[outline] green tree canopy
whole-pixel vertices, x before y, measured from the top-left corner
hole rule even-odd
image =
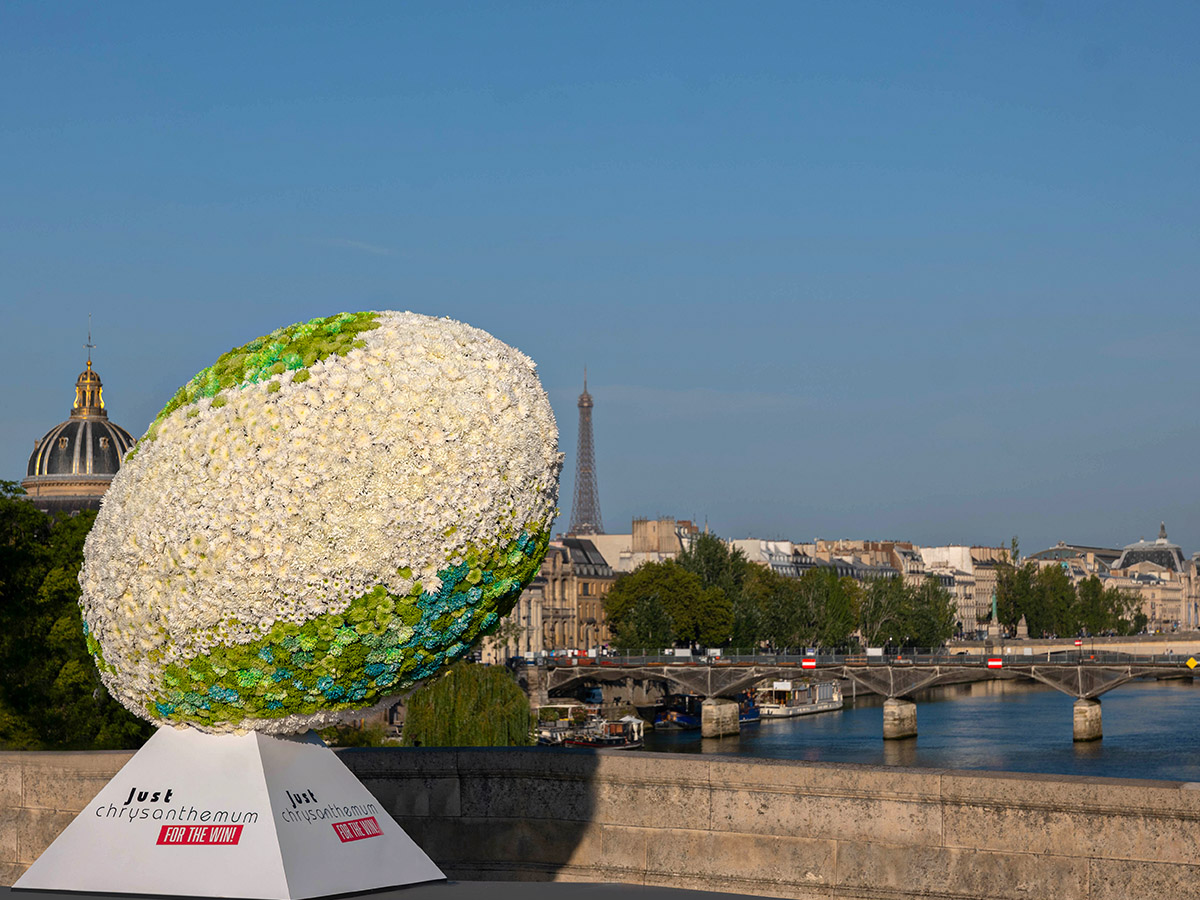
[[[1145,627],[1146,620],[1137,597],[1114,586],[1105,587],[1100,578],[1093,575],[1075,585],[1062,565],[1039,566],[1031,561],[1020,567],[1005,565],[998,569],[997,602],[1000,621],[1007,626],[1014,627],[1023,614],[1031,635],[1039,637],[1049,635],[1069,636],[1085,631],[1094,635],[1111,631],[1121,634],[1137,633]]]
[[[704,646],[715,647],[729,643],[736,633],[737,640],[731,641],[737,646],[754,646],[757,642],[758,618],[754,609],[743,601],[743,586],[749,572],[762,567],[749,563],[740,548],[732,548],[718,537],[707,532],[694,537],[677,559],[679,565],[699,578],[703,587],[696,631],[696,641]]]
[[[1080,628],[1078,612],[1076,606],[1077,596],[1075,588],[1068,574],[1060,564],[1040,568],[1035,579],[1035,594],[1038,613],[1036,623],[1039,631],[1063,636],[1075,634]],[[1032,632],[1036,621],[1027,617],[1027,622]]]
[[[900,644],[907,635],[908,608],[913,602],[913,592],[906,584],[902,577],[873,579],[866,584],[862,593],[859,610],[859,631],[867,646],[882,646],[888,644]]]
[[[698,577],[704,587],[720,587],[730,601],[738,594],[748,572],[759,567],[749,563],[740,548],[731,548],[719,537],[706,532],[695,536],[679,555],[677,561],[680,566]]]
[[[138,747],[152,734],[152,726],[128,713],[106,693],[86,646],[78,603],[80,592],[77,577],[82,564],[84,541],[96,515],[89,510],[70,517],[48,517],[18,495],[24,492],[10,482],[0,482],[0,672],[0,747],[10,749],[130,749]]]
[[[954,634],[957,609],[952,594],[934,577],[928,577],[918,586],[905,586],[912,599],[907,607],[907,613],[904,629],[912,646],[931,648],[941,646]]]
[[[405,746],[447,747],[490,746],[524,746],[530,743],[530,709],[528,699],[506,667],[476,664],[460,661],[409,696],[401,743]]]
[[[793,646],[816,646],[830,650],[849,647],[852,642],[851,637],[857,626],[861,587],[853,578],[839,576],[835,568],[823,566],[811,569],[802,575],[797,584],[800,595],[799,609],[808,622],[797,636],[799,640]]]
[[[914,586],[901,577],[872,580],[864,586],[859,604],[859,632],[869,647],[890,644],[921,647],[939,647],[954,634],[957,610],[952,595],[933,576]]]
[[[657,563],[645,563],[633,572],[618,577],[603,602],[608,622],[618,635],[627,630],[626,621],[638,601],[653,598],[660,603],[670,618],[676,639],[690,643],[703,643],[709,646],[721,646],[728,638],[732,625],[733,609],[728,597],[719,589],[705,588],[699,577],[671,560]]]
[[[765,639],[763,617],[760,607],[748,594],[748,588],[745,584],[742,591],[731,602],[731,622],[729,643],[731,647],[753,650]]]
[[[1030,561],[1021,566],[1001,565],[997,570],[996,603],[999,622],[1010,628],[1015,628],[1021,617],[1025,616],[1031,635],[1041,636],[1042,632],[1034,627],[1035,618],[1039,620],[1040,614],[1036,609],[1038,600],[1036,587],[1037,565]]]
[[[614,642],[617,647],[627,650],[656,648],[660,649],[673,646],[675,638],[674,624],[666,608],[657,595],[642,596],[635,600],[625,616],[614,628]]]
[[[1098,576],[1093,575],[1079,584],[1077,590],[1077,614],[1082,627],[1092,634],[1099,634],[1110,627],[1116,627],[1107,605],[1104,588]]]
[[[734,611],[758,626],[755,637],[779,648],[810,645],[814,640],[817,630],[814,615],[807,596],[796,579],[786,577],[764,566],[752,565],[745,576],[742,593],[742,608]],[[734,640],[736,647],[753,646],[757,641]]]
[[[1077,585],[1078,600],[1076,605],[1080,626],[1089,633],[1094,635],[1112,632],[1123,635],[1140,632],[1147,625],[1147,617],[1140,611],[1140,603],[1137,597],[1115,586],[1104,587],[1101,581],[1095,574]]]
[[[692,618],[692,628],[684,636],[704,647],[721,647],[727,643],[731,635],[734,616],[732,603],[722,588],[715,585],[702,590]]]

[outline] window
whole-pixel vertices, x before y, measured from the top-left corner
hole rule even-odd
[[[66,450],[69,444],[69,439],[66,437],[60,437],[58,441],[58,446],[60,450]]]
[[[101,449],[109,449],[109,438],[105,436],[99,437],[99,445]]]

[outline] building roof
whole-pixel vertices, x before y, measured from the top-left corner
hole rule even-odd
[[[1048,549],[1031,554],[1026,558],[1033,560],[1065,560],[1092,554],[1099,563],[1109,567],[1121,556],[1122,551],[1118,549],[1083,545],[1069,544],[1059,541],[1057,545]]]
[[[1180,547],[1168,540],[1164,522],[1160,524],[1159,537],[1153,541],[1140,540],[1125,547],[1120,557],[1113,566],[1114,569],[1124,569],[1142,562],[1150,562],[1163,568],[1179,573],[1185,570],[1186,562]]]
[[[566,537],[557,542],[566,549],[571,563],[578,573],[600,576],[610,576],[614,573],[604,557],[590,540],[583,538]]]
[[[900,573],[895,567],[888,565],[880,565],[865,563],[855,559],[849,561],[853,569],[853,577],[861,581],[883,578],[896,578]]]

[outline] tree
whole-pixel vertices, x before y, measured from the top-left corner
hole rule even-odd
[[[26,501],[18,499],[26,492],[15,482],[0,481],[0,615],[16,612],[13,607],[33,597],[44,575],[52,520]]]
[[[1112,586],[1105,589],[1105,606],[1112,611],[1115,618],[1115,623],[1112,627],[1120,635],[1139,634],[1147,628],[1148,618],[1141,608],[1141,600],[1136,594]]]
[[[621,649],[663,648],[673,645],[675,638],[674,624],[664,605],[656,595],[637,598],[620,623],[614,629],[614,643]]]
[[[754,646],[757,642],[757,612],[743,600],[743,585],[750,572],[763,568],[749,562],[740,548],[732,548],[715,535],[705,533],[696,536],[678,557],[677,564],[698,577],[707,594],[701,597],[703,609],[696,631],[698,642],[705,646],[720,646],[729,642],[736,632],[735,646]]]
[[[1077,633],[1081,627],[1075,587],[1066,571],[1059,565],[1040,567],[1035,562],[1027,562],[1021,566],[1004,565],[998,568],[997,603],[1000,622],[1009,627],[1015,627],[1023,615],[1031,635],[1042,636],[1051,634],[1068,635]]]
[[[413,693],[408,700],[402,739],[403,746],[465,747],[470,746],[524,746],[530,743],[530,709],[528,699],[506,667],[481,665],[460,661]]]
[[[800,600],[798,610],[803,618],[795,646],[817,646],[828,649],[847,647],[857,626],[861,587],[850,577],[839,577],[834,567],[819,567],[807,571],[798,581]]]
[[[742,628],[744,636],[740,639],[735,636],[734,645],[740,647],[753,647],[762,639],[777,648],[801,645],[812,640],[816,633],[812,615],[798,581],[780,574],[764,566],[752,565],[746,574],[742,587],[740,602],[735,608],[734,630]],[[757,627],[753,633],[749,633],[751,624]],[[752,635],[755,639],[747,642]]]
[[[1011,565],[1001,565],[997,567],[997,577],[996,596],[999,623],[1014,629],[1022,616],[1026,616],[1027,624],[1030,628],[1030,633],[1036,635],[1041,633],[1034,629],[1034,623],[1040,614],[1035,608],[1037,601],[1037,594],[1035,584],[1038,569],[1035,563],[1027,563],[1019,567]]]
[[[689,638],[704,647],[720,647],[727,643],[731,634],[733,622],[733,605],[723,589],[715,585],[703,589],[692,618],[693,623]]]
[[[707,533],[696,536],[678,557],[677,562],[680,566],[698,577],[704,587],[720,587],[730,600],[739,592],[748,571],[759,566],[749,563],[740,548],[731,548],[717,536]]]
[[[1146,629],[1149,621],[1147,615],[1139,609],[1128,623],[1128,630],[1124,630],[1120,632],[1122,635],[1131,634],[1142,634]]]
[[[954,633],[956,606],[952,596],[935,577],[927,577],[919,586],[906,588],[910,599],[907,609],[905,629],[912,645],[919,647],[937,647],[943,645]]]
[[[732,623],[732,605],[723,591],[706,590],[699,577],[672,561],[668,560],[660,563],[645,563],[633,572],[618,577],[603,602],[610,627],[619,632],[626,627],[625,622],[638,600],[656,597],[670,617],[677,641],[704,642],[709,646],[719,646],[727,640]]]
[[[818,645],[830,649],[848,647],[851,643],[851,636],[856,627],[860,597],[862,592],[860,584],[851,577],[838,577],[835,570],[830,569],[825,577],[826,583],[823,607],[820,611]]]
[[[1066,636],[1084,631],[1094,635],[1112,631],[1121,634],[1139,633],[1146,625],[1146,617],[1140,610],[1140,602],[1137,597],[1114,586],[1104,587],[1102,580],[1094,574],[1075,585],[1066,569],[1060,565],[1039,566],[1028,561],[1024,566],[1002,565],[998,571],[997,597],[1000,621],[1009,626],[1014,626],[1024,614],[1031,636],[1053,635]]]
[[[1077,586],[1077,611],[1080,624],[1091,635],[1099,634],[1110,628],[1116,628],[1116,618],[1108,607],[1108,597],[1098,576],[1092,575]]]
[[[129,713],[108,695],[87,649],[78,604],[80,592],[77,577],[82,564],[84,541],[96,515],[88,510],[71,517],[48,517],[19,495],[24,492],[10,482],[0,482],[0,672],[0,746],[9,749],[132,749],[140,746],[152,732],[152,726]]]
[[[757,604],[747,596],[745,584],[743,590],[731,603],[731,622],[729,643],[733,648],[756,649],[764,638],[763,617]]]
[[[912,593],[902,577],[874,579],[867,584],[862,592],[859,609],[859,632],[868,646],[881,646],[885,644],[898,644],[907,636],[906,623],[907,607],[912,603]]]
[[[1053,565],[1040,568],[1035,579],[1035,616],[1026,616],[1031,633],[1055,634],[1063,636],[1076,634],[1080,629],[1076,590],[1069,576],[1061,565]]]
[[[1105,587],[1097,576],[1093,575],[1078,585],[1077,590],[1078,599],[1077,604],[1078,616],[1081,626],[1093,635],[1112,632],[1124,635],[1137,632],[1146,626],[1146,616],[1140,613],[1140,603],[1137,597],[1114,586]],[[1141,614],[1142,620],[1138,625],[1137,618]]]
[[[363,724],[344,723],[320,730],[318,734],[327,745],[335,747],[381,747],[396,743],[393,741],[389,742],[386,728],[382,722],[361,723]]]

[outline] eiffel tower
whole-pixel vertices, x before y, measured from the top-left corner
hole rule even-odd
[[[579,425],[574,493],[571,520],[568,533],[572,535],[604,534],[601,515],[595,468],[592,422],[593,399],[587,390],[587,375],[585,366],[584,377],[584,389],[578,400],[579,416]]]

